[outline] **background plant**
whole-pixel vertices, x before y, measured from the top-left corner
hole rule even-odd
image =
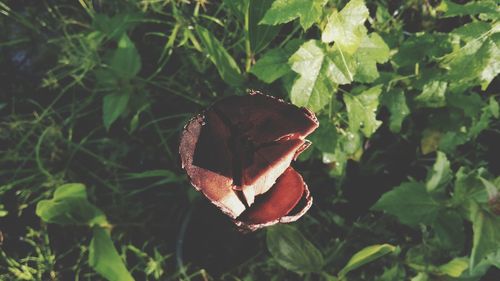
[[[494,0],[476,1],[247,0],[233,1],[136,0],[118,1],[5,1],[0,1],[0,79],[2,86],[0,93],[0,279],[11,280],[375,280],[494,280],[500,267],[499,152],[500,129],[498,97],[499,41],[498,3]],[[321,126],[311,138],[314,146],[301,156],[296,168],[305,176],[315,199],[314,208],[300,222],[246,235],[239,234],[190,187],[178,164],[177,148],[179,132],[190,117],[220,97],[245,94],[247,89],[257,89],[312,109],[319,117]]]

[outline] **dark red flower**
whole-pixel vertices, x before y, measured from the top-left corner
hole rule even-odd
[[[237,225],[248,230],[253,230],[280,222],[288,222],[295,221],[305,213],[313,203],[307,186],[300,175],[290,165],[294,159],[311,144],[304,138],[318,127],[318,122],[314,114],[305,108],[300,108],[273,97],[256,92],[243,96],[235,96],[221,100],[189,121],[182,134],[179,149],[183,167],[186,171],[194,187],[199,190],[214,204],[234,220]]]

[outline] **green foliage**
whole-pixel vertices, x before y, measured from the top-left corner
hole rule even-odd
[[[355,281],[444,280],[477,281],[495,279],[500,268],[500,185],[499,170],[500,112],[498,87],[500,27],[498,1],[275,0],[173,1],[39,1],[29,6],[6,0],[0,2],[0,60],[2,88],[0,99],[0,225],[0,276],[0,280],[313,280]],[[187,121],[216,100],[233,95],[240,95],[252,88],[315,111],[321,126],[309,137],[313,145],[299,156],[297,166],[310,188],[315,204],[306,216],[291,226],[278,225],[252,235],[239,234],[221,222],[223,215],[202,211],[200,194],[193,189],[178,164],[178,137]]]
[[[297,18],[300,18],[300,23],[304,30],[306,30],[312,26],[321,16],[323,7],[327,1],[323,0],[302,1],[300,0],[275,0],[260,22],[262,24],[276,25],[289,22]]]
[[[434,222],[441,208],[441,204],[433,199],[430,194],[428,194],[423,184],[414,182],[408,182],[401,185],[389,192],[384,194],[376,204],[371,208],[375,210],[382,210],[397,217],[402,223],[412,226],[416,226],[421,223],[430,224]]]
[[[339,272],[339,276],[345,276],[347,273],[360,267],[363,265],[368,263],[385,255],[395,251],[397,247],[387,244],[383,244],[379,245],[375,245],[369,246],[361,250],[352,256],[345,267]]]
[[[369,89],[364,90],[359,93],[351,93],[353,94],[345,93],[344,96],[344,101],[346,105],[346,108],[349,121],[349,128],[351,132],[356,132],[360,129],[366,137],[370,137],[377,129],[381,125],[381,121],[376,119],[376,113],[379,103],[379,97],[382,90],[381,86],[377,85]]]
[[[285,225],[279,225],[268,228],[266,235],[266,242],[268,250],[276,261],[282,266],[290,270],[301,273],[316,272],[320,272],[324,264],[324,260],[320,251],[296,229],[293,227]]]
[[[210,31],[203,27],[197,25],[196,31],[203,47],[207,54],[209,58],[216,67],[220,75],[224,81],[231,85],[236,86],[240,85],[243,81],[240,70],[237,64],[224,47],[213,35]]]
[[[63,185],[57,188],[55,192],[52,200],[43,200],[37,203],[36,213],[40,218],[46,222],[64,225],[86,225],[93,228],[93,236],[89,246],[89,265],[98,273],[110,281],[134,280],[128,271],[115,248],[108,232],[104,227],[108,226],[107,219],[100,209],[87,201],[87,193],[84,185],[77,183]]]
[[[364,27],[364,23],[367,19],[369,15],[369,11],[365,5],[363,0],[352,0],[339,12],[335,11],[331,14],[328,17],[327,23],[322,33],[322,37],[321,38],[323,42],[328,43],[334,42],[341,50],[349,54],[352,54],[356,52],[366,34],[366,28]]]
[[[37,203],[36,214],[45,221],[49,223],[66,224],[77,224],[88,225],[90,226],[107,224],[106,218],[102,211],[88,201],[85,186],[77,183],[73,183],[63,185],[57,188],[54,193],[53,199],[49,200],[43,200]]]
[[[90,243],[89,250],[89,265],[94,268],[97,272],[110,281],[132,281],[134,280],[126,268],[121,258],[115,248],[108,232],[104,229],[100,227],[93,227],[93,237]]]

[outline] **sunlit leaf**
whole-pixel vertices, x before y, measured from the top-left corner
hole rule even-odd
[[[93,228],[93,237],[90,243],[89,250],[89,257],[88,261],[90,266],[98,273],[109,281],[133,281],[134,279],[127,269],[122,259],[119,255],[108,232],[103,228],[97,226]]]
[[[385,255],[395,251],[396,247],[392,245],[388,244],[382,244],[376,245],[369,246],[361,250],[351,257],[346,266],[343,267],[339,273],[339,276],[345,276],[349,272],[358,268],[368,263]]]
[[[404,119],[410,114],[410,110],[407,104],[406,99],[404,92],[400,89],[395,89],[388,92],[383,93],[381,97],[381,103],[388,108],[389,112],[390,112],[389,127],[392,132],[396,133],[400,132]]]
[[[339,12],[335,11],[328,17],[328,21],[321,37],[323,42],[329,43],[333,41],[344,51],[353,55],[360,45],[362,40],[365,36],[367,31],[363,24],[367,19],[369,15],[369,11],[365,5],[363,0],[352,0]]]
[[[107,224],[106,218],[103,212],[98,208],[87,200],[86,190],[84,185],[77,183],[63,185],[57,188],[52,199],[48,200],[42,200],[37,204],[36,213],[44,222],[66,225],[86,225],[90,226]]]
[[[347,110],[349,122],[349,129],[353,132],[361,130],[366,137],[370,137],[378,128],[383,123],[376,119],[376,114],[379,103],[379,97],[382,91],[382,87],[379,85],[363,91],[359,93],[346,93],[343,95]]]
[[[289,22],[297,18],[300,18],[300,24],[305,30],[309,28],[319,19],[323,12],[322,8],[328,0],[312,0],[308,1],[298,0],[275,0],[270,9],[266,13],[260,23],[263,24],[275,25]]]
[[[426,184],[426,189],[430,192],[439,190],[443,190],[445,186],[451,179],[451,174],[450,163],[445,154],[439,151],[438,150],[436,160],[431,171],[428,174]]]

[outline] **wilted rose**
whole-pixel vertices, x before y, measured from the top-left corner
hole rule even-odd
[[[318,122],[314,114],[305,108],[300,108],[273,97],[267,96],[257,92],[253,92],[248,95],[230,97],[217,102],[202,113],[191,119],[182,133],[179,150],[183,167],[186,171],[194,187],[201,192],[215,205],[231,218],[242,229],[253,230],[280,222],[289,222],[297,220],[310,208],[312,201],[308,188],[299,173],[289,166],[310,143],[304,138],[318,127]]]

